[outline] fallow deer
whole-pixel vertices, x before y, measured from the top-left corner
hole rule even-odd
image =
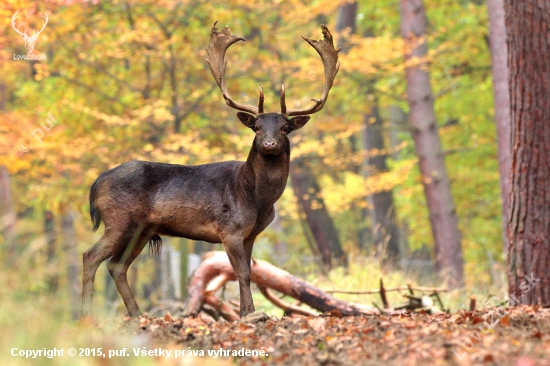
[[[228,106],[239,111],[236,117],[256,134],[246,162],[231,161],[193,166],[187,166],[140,161],[129,162],[102,173],[92,185],[89,198],[94,231],[104,222],[105,232],[99,241],[83,254],[83,291],[82,316],[91,315],[94,280],[96,270],[102,262],[109,258],[108,269],[125,304],[130,316],[139,316],[140,310],[127,281],[128,268],[149,241],[152,251],[159,253],[162,242],[160,236],[166,235],[223,244],[239,282],[240,294],[240,315],[243,317],[255,311],[250,286],[251,253],[255,239],[274,218],[274,205],[284,191],[289,173],[290,149],[288,134],[303,127],[310,119],[309,115],[320,111],[324,106],[339,68],[338,50],[334,48],[332,36],[326,26],[321,26],[324,39],[319,41],[303,37],[320,55],[325,68],[325,82],[324,91],[320,99],[313,99],[314,105],[304,109],[286,109],[284,85],[280,97],[281,113],[264,113],[264,95],[261,86],[258,106],[243,105],[233,100],[227,90],[225,75],[226,68],[225,53],[229,46],[245,38],[232,35],[227,26],[219,32],[215,22],[212,27],[207,62]]]

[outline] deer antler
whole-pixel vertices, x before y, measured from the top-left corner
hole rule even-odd
[[[211,29],[211,33],[210,42],[206,50],[209,58],[206,60],[215,79],[228,106],[235,109],[256,115],[264,113],[263,110],[263,102],[264,98],[262,89],[260,85],[260,95],[258,107],[244,105],[234,101],[230,96],[227,89],[225,78],[225,74],[227,63],[224,59],[226,50],[233,44],[239,41],[245,41],[245,39],[238,36],[232,35],[227,25],[220,33],[216,27],[217,21],[215,21]]]
[[[330,90],[333,84],[334,79],[339,69],[340,65],[338,58],[338,53],[342,48],[336,49],[334,47],[333,37],[328,29],[325,25],[321,25],[324,40],[316,41],[304,36],[301,37],[312,46],[318,53],[320,55],[323,62],[325,73],[325,81],[324,90],[321,99],[312,99],[315,103],[315,105],[307,109],[291,109],[286,112],[286,109],[284,86],[282,89],[281,96],[281,113],[290,116],[308,115],[318,112],[323,108],[328,96]]]
[[[16,27],[16,26],[15,22],[18,16],[18,11],[16,11],[16,12],[12,17],[12,19],[11,24],[14,30],[19,34],[24,37],[28,37],[27,33],[26,35],[26,29],[24,33],[22,33],[19,29],[20,26]]]

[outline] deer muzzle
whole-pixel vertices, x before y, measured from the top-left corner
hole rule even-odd
[[[273,150],[277,148],[277,142],[276,140],[271,138],[272,139],[265,139],[263,142],[263,148],[268,151]]]

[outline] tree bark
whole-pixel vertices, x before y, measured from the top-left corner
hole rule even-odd
[[[509,206],[507,231],[509,243],[507,259],[510,303],[535,304],[539,302],[546,306],[550,305],[550,223],[550,109],[548,105],[550,98],[550,59],[547,54],[550,47],[550,2],[537,0],[512,1],[506,0],[505,5],[508,40],[509,89],[510,95],[512,137],[511,190]]]
[[[352,1],[343,4],[339,7],[336,28],[336,32],[339,34],[337,44],[342,48],[341,55],[349,51],[347,34],[355,34],[356,30],[356,21],[358,5],[356,1]],[[366,208],[359,208],[361,217],[361,225],[358,226],[357,233],[357,247],[362,251],[366,249],[368,244],[372,241],[372,234],[368,224],[369,210]],[[355,135],[351,135],[349,139],[352,154],[356,154],[360,153],[359,149],[355,146],[359,145],[359,144]],[[350,170],[351,170],[356,174],[361,174],[362,170],[362,165],[353,163]],[[352,206],[352,211],[357,209],[353,203]],[[365,202],[369,198],[365,196]]]
[[[79,267],[79,263],[78,248],[76,239],[76,235],[74,227],[74,220],[72,214],[69,212],[62,217],[62,232],[65,248],[65,252],[67,256],[67,267],[68,289],[71,307],[70,311],[72,319],[78,319],[80,316],[80,297],[81,293]]]
[[[508,240],[506,231],[508,213],[510,189],[511,159],[511,141],[510,100],[508,85],[508,75],[506,33],[504,7],[504,0],[488,0],[487,5],[489,17],[489,40],[492,62],[492,68],[495,114],[495,119],[497,130],[498,154],[502,203],[502,216],[503,238],[506,249],[508,246]]]
[[[451,193],[451,189],[445,166],[444,154],[438,132],[438,128],[434,108],[434,100],[431,88],[427,59],[426,26],[427,20],[422,0],[400,0],[402,36],[405,42],[405,52],[407,91],[413,137],[429,211],[434,240],[436,267],[441,274],[448,278],[451,287],[456,287],[463,284],[463,262],[457,216]]]
[[[293,160],[290,166],[290,171],[292,186],[295,194],[298,199],[299,205],[306,217],[306,219],[319,249],[324,264],[328,269],[332,268],[332,260],[335,260],[337,266],[342,265],[347,267],[347,258],[341,246],[337,231],[330,217],[320,193],[320,188],[313,173],[303,158],[298,158]]]
[[[398,266],[400,257],[399,238],[399,230],[396,222],[392,190],[375,193],[370,196],[369,200],[372,206],[371,215],[372,229],[374,242],[377,252],[391,263]],[[371,112],[364,115],[363,132],[363,144],[367,153],[365,174],[370,175],[387,172],[388,170],[386,162],[387,157],[383,134],[383,122],[379,114],[378,100],[374,93],[370,93]]]
[[[349,316],[365,314],[375,314],[376,310],[367,306],[354,305],[337,299],[281,269],[272,265],[267,262],[258,260],[252,262],[250,282],[256,283],[259,287],[272,289],[292,297],[322,312],[338,312],[344,316]],[[204,260],[191,278],[189,286],[189,297],[184,310],[184,314],[196,316],[205,302],[207,296],[212,295],[228,281],[236,281],[233,269],[225,252],[211,252],[206,255]]]
[[[356,24],[355,20],[357,16],[357,10],[358,6],[356,1],[352,1],[340,5],[338,12],[336,28],[336,32],[340,34],[345,31],[349,31],[350,34],[354,34],[356,30]],[[338,39],[338,45],[342,48],[342,52],[346,52],[347,47],[346,46],[348,42],[347,41],[346,37],[340,36]]]

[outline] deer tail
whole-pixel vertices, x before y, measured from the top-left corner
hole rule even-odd
[[[89,196],[90,214],[91,220],[93,224],[93,231],[96,231],[99,227],[100,224],[102,220],[101,214],[98,208],[96,203],[97,193],[99,182],[99,177],[93,184],[91,187]]]

